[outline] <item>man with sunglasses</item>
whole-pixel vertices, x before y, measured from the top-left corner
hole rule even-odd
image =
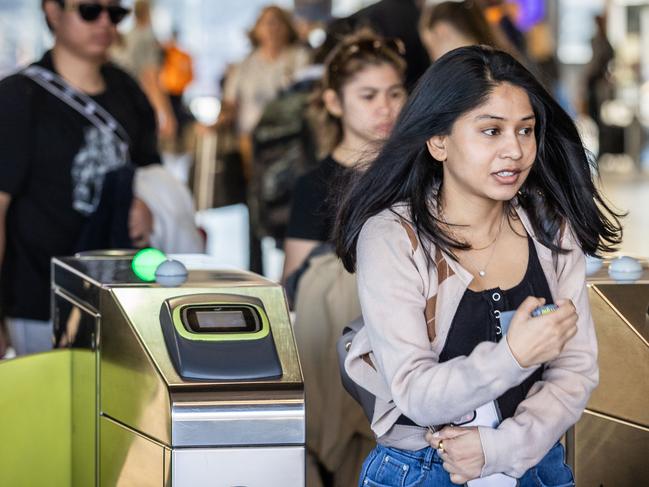
[[[146,245],[152,230],[152,216],[145,204],[132,196],[133,167],[159,163],[154,113],[143,92],[131,77],[107,61],[108,50],[117,36],[116,26],[130,11],[114,0],[43,0],[42,4],[48,26],[54,37],[54,47],[37,62],[0,82],[0,262],[2,266],[2,303],[12,343],[20,355],[51,348],[49,291],[51,257],[97,248]]]

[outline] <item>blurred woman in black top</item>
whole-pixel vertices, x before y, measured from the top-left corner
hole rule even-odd
[[[330,239],[335,211],[331,188],[339,178],[349,174],[350,169],[370,160],[378,144],[389,135],[407,95],[404,85],[405,62],[403,58],[403,48],[398,41],[380,38],[367,30],[347,37],[332,51],[325,62],[325,71],[320,92],[315,100],[324,117],[321,128],[332,149],[316,168],[301,177],[296,186],[284,248],[286,256],[284,265],[283,280],[298,269],[316,247]]]

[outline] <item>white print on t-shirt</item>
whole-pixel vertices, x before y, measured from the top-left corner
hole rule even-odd
[[[125,151],[112,132],[99,130],[96,126],[86,127],[84,133],[85,139],[84,144],[74,159],[71,172],[73,187],[73,208],[86,216],[91,214],[96,210],[100,200],[105,174],[126,164],[127,159]]]

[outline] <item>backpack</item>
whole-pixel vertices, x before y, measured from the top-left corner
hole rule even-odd
[[[160,71],[160,81],[165,90],[172,95],[180,95],[191,82],[193,80],[192,61],[190,56],[174,45],[165,49],[164,56],[164,61]]]
[[[356,335],[364,326],[364,322],[362,317],[358,317],[344,328],[342,334],[338,339],[336,343],[337,352],[342,385],[355,401],[360,404],[366,416],[371,423],[373,418],[375,402],[375,396],[354,382],[349,376],[345,368],[345,360],[353,340]]]
[[[283,240],[288,223],[294,187],[298,178],[303,174],[317,165],[316,144],[306,113],[313,83],[300,83],[283,92],[266,106],[261,118],[252,134],[253,152],[253,167],[248,196],[248,201],[253,231],[257,237],[271,236],[279,241]]]

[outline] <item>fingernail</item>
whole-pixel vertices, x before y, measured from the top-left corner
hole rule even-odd
[[[436,438],[440,436],[440,433],[439,432],[435,432],[432,434],[433,438]]]

